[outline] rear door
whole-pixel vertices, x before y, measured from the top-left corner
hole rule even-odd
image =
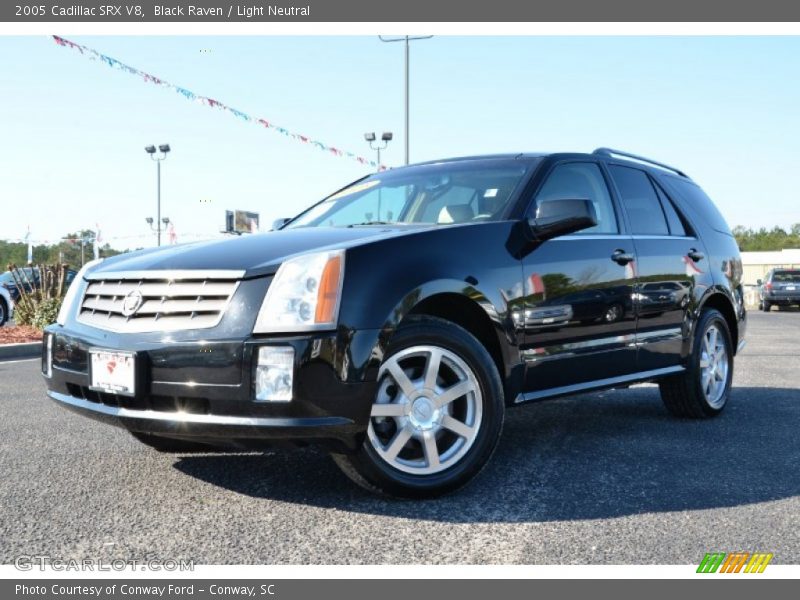
[[[568,161],[554,165],[535,196],[528,217],[535,217],[537,208],[544,203],[568,199],[590,199],[594,205],[598,220],[597,226],[585,231],[546,241],[523,259],[524,287],[524,315],[520,316],[524,330],[522,354],[526,367],[526,399],[535,399],[537,391],[556,388],[568,388],[564,392],[576,390],[585,382],[610,378],[631,373],[635,368],[635,318],[631,303],[633,284],[633,240],[624,231],[606,179],[598,163],[591,161]]]
[[[637,371],[647,371],[677,366],[689,351],[690,318],[699,294],[711,282],[705,248],[692,230],[688,220],[679,214],[674,204],[657,182],[643,170],[625,165],[608,164],[608,168],[627,218],[629,229],[632,233],[636,256],[637,283],[632,297],[637,319],[636,342],[638,348]]]

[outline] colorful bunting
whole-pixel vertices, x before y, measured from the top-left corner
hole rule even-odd
[[[322,151],[329,152],[335,156],[351,159],[363,165],[378,167],[376,162],[350,152],[346,152],[325,144],[307,136],[292,132],[284,128],[278,126],[263,118],[256,118],[246,113],[228,106],[217,100],[199,95],[187,89],[175,85],[162,79],[129,66],[86,46],[81,45],[53,34],[53,39],[58,45],[75,50],[93,60],[98,60],[110,67],[142,78],[144,82],[149,83],[172,90],[187,99],[198,102],[209,107],[223,110],[244,121],[262,126],[302,143],[318,147]],[[386,169],[381,164],[380,169]]]

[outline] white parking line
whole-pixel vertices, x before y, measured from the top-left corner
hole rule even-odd
[[[12,360],[4,360],[0,359],[0,365],[20,363],[27,362],[35,361],[39,361],[42,359],[38,357],[34,357],[32,358]]]

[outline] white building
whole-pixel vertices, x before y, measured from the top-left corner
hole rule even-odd
[[[766,273],[771,269],[776,267],[791,268],[796,268],[800,269],[800,249],[784,249],[779,251],[765,251],[743,252],[741,254],[743,265],[743,281],[745,285],[756,285],[758,279],[763,279]]]

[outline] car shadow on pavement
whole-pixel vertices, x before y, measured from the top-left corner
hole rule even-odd
[[[248,496],[358,513],[447,522],[532,522],[610,518],[644,513],[721,508],[782,499],[800,495],[800,439],[797,435],[797,424],[800,420],[800,389],[736,387],[727,410],[717,419],[698,421],[671,418],[665,411],[655,387],[640,387],[534,404],[508,412],[504,432],[494,458],[480,476],[464,490],[439,499],[417,502],[375,497],[350,483],[324,452],[312,449],[277,451],[264,454],[176,456],[175,468],[188,475]]]

